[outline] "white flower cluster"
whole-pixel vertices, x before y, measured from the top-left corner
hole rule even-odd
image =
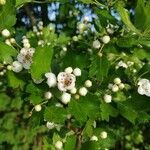
[[[120,78],[115,78],[114,80],[114,84],[109,84],[108,87],[110,89],[114,92],[116,92],[125,88],[125,86],[122,82]]]
[[[20,52],[17,57],[17,61],[14,61],[12,64],[12,70],[15,72],[20,72],[23,68],[27,69],[31,69],[30,68],[32,62],[32,58],[35,51],[35,49],[33,48],[22,48],[20,51]]]
[[[33,32],[38,36],[43,35],[43,31],[42,33],[43,27],[43,22],[41,21],[39,21],[37,25],[38,26],[33,26]]]
[[[141,95],[145,95],[149,97],[150,97],[150,80],[146,79],[141,79],[138,83],[138,87],[139,85],[138,89],[138,93]]]
[[[77,32],[80,34],[87,34],[87,31],[86,30],[90,27],[89,18],[90,17],[86,16],[83,18],[83,22],[78,22],[77,25],[77,30],[78,28]]]
[[[25,36],[23,36],[22,39],[23,47],[26,48],[30,48],[31,47],[30,44],[29,39]]]
[[[106,28],[106,32],[107,30],[108,34],[112,34],[120,27],[118,25],[114,25],[110,23],[109,22]]]
[[[119,69],[121,67],[127,69],[129,67],[133,66],[134,64],[135,63],[131,61],[127,61],[127,63],[125,63],[125,62],[121,60],[121,62],[120,60],[116,66],[116,69]]]
[[[125,86],[122,82],[120,78],[115,78],[113,82],[114,82],[114,84],[110,84],[109,83],[108,88],[112,90],[112,92],[116,92],[125,88]],[[106,103],[110,103],[112,100],[112,96],[109,94],[105,94],[103,98]]]
[[[0,76],[4,76],[7,70],[5,69],[4,69],[0,71]]]
[[[70,102],[71,98],[71,94],[76,94],[77,92],[77,90],[75,86],[76,81],[76,77],[81,76],[81,70],[78,68],[72,69],[72,67],[69,67],[65,69],[64,72],[60,72],[57,76],[57,78],[55,74],[50,72],[51,73],[46,73],[45,75],[47,79],[47,83],[50,88],[57,86],[58,88],[62,93],[61,98],[61,102],[64,104],[68,104]],[[84,96],[86,95],[88,91],[87,88],[91,87],[92,86],[92,82],[89,80],[88,79],[85,83],[85,87],[81,87],[79,90],[79,94],[82,96]],[[51,94],[50,93],[46,93],[45,97],[46,99],[50,99],[51,98]],[[79,96],[79,95],[75,95],[75,96],[78,100]]]
[[[100,138],[102,139],[106,139],[107,137],[107,132],[106,131],[102,131],[100,134]],[[98,137],[94,135],[93,135],[90,140],[93,141],[98,141]]]
[[[10,31],[8,29],[4,29],[4,31],[3,29],[1,33],[2,35],[2,36],[6,38],[5,43],[10,46],[16,43],[16,40],[15,39],[10,37],[11,35]]]
[[[103,44],[108,44],[110,41],[110,36],[108,35],[103,35],[105,36],[101,37],[101,39],[100,39]],[[95,40],[94,42],[93,40],[93,48],[98,49],[101,47],[101,44],[99,40]]]

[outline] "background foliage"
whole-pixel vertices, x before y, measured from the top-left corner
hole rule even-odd
[[[137,83],[141,77],[150,80],[150,19],[149,15],[150,9],[150,1],[148,0],[87,0],[73,1],[61,0],[57,1],[45,0],[6,0],[6,4],[0,6],[0,30],[8,29],[12,35],[7,38],[3,36],[0,37],[0,113],[0,149],[25,150],[32,149],[43,150],[52,150],[57,149],[55,145],[57,141],[63,141],[63,150],[69,150],[80,149],[87,150],[110,149],[126,149],[139,150],[143,149],[150,150],[149,131],[150,109],[150,100],[148,96],[140,95],[137,91],[138,87]],[[73,68],[79,67],[83,74],[77,78],[76,86],[78,89],[83,86],[85,81],[89,79],[92,81],[92,87],[89,87],[87,96],[73,95],[69,104],[65,105],[60,100],[61,93],[56,87],[50,89],[46,83],[45,73],[50,72],[57,74],[70,66]],[[23,46],[22,39],[23,35],[29,39],[31,47],[36,48],[32,60],[31,68],[17,73],[7,68],[15,61],[20,50]],[[118,76],[126,87],[116,92],[111,91],[108,86]],[[104,95],[107,93],[112,96],[112,102],[107,104],[104,100]],[[109,35],[111,40],[108,44],[103,43],[101,38],[105,35]],[[97,49],[93,47],[93,41],[98,39],[101,43],[101,48]],[[44,93],[50,90],[53,95],[51,100],[45,99]],[[46,125],[47,122],[55,122],[55,128],[49,130]],[[128,65],[128,67],[119,66],[120,61],[127,64],[133,61],[133,65]],[[43,29],[38,29],[38,21],[43,21]],[[42,110],[38,112],[35,109],[36,104],[42,106]],[[107,138],[103,138],[100,134],[104,131],[107,132]],[[12,38],[17,42],[9,44],[6,41]],[[90,140],[93,135],[97,137],[98,141]],[[88,21],[85,20],[85,16],[88,16]],[[38,31],[34,31],[35,25]],[[108,28],[113,32],[109,33]],[[39,41],[45,42],[42,45]]]

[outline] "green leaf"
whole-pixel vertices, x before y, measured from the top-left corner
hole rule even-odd
[[[43,100],[41,96],[42,95],[38,95],[34,93],[32,93],[29,97],[30,102],[35,105],[41,103]]]
[[[119,3],[117,6],[117,10],[120,15],[121,18],[125,25],[132,31],[138,34],[140,34],[140,32],[132,23],[130,19],[128,11],[124,8],[123,8],[121,4]]]
[[[88,120],[83,131],[83,135],[86,136],[91,137],[93,134],[93,121],[92,120]]]
[[[17,97],[13,99],[11,103],[11,108],[15,109],[19,109],[18,110],[21,108],[23,102],[21,98],[19,97]]]
[[[24,77],[24,76],[21,75],[23,74],[17,74],[13,72],[10,71],[7,73],[8,85],[9,86],[13,88],[18,88],[19,86],[22,90],[25,84],[24,79],[23,81]]]
[[[97,80],[102,80],[106,77],[107,77],[108,72],[110,64],[110,63],[107,59],[106,57],[93,56],[91,62],[89,73],[89,76],[92,77],[96,76]]]
[[[118,113],[118,110],[109,104],[107,103],[103,103],[100,105],[101,113],[102,120],[104,120],[109,121],[109,117],[112,116],[113,117],[117,117]]]
[[[99,107],[100,103],[97,97],[98,96],[91,95],[93,94],[89,94],[85,97],[80,97],[80,100],[79,101],[72,99],[71,102],[70,102],[68,107],[69,113],[73,115],[78,122],[83,123],[88,119],[86,118],[94,119],[98,118],[100,116],[100,112]]]
[[[27,85],[26,92],[30,94],[28,99],[29,99],[31,103],[35,105],[40,103],[44,100],[43,96],[44,90],[45,92],[45,87],[32,83],[31,83]]]
[[[9,46],[6,44],[2,42],[0,42],[0,61],[3,61],[1,62],[5,61],[7,63],[11,63],[12,61],[12,57],[15,57],[17,54],[17,52],[13,47]]]
[[[144,31],[145,30],[150,26],[150,19],[149,15],[150,9],[150,1],[145,2],[144,0],[138,0],[137,5],[135,11],[135,23],[136,27]]]
[[[123,37],[118,39],[117,39],[116,43],[119,47],[124,48],[130,48],[134,46],[135,45],[137,45],[137,43],[136,39],[132,38],[134,37]]]
[[[9,98],[6,94],[0,93],[0,111],[3,111],[7,109],[10,102],[10,96]]]
[[[100,115],[100,109],[99,111],[100,102],[97,96],[96,96],[92,94],[89,94],[84,97],[81,97],[79,102],[81,107],[82,107],[82,108],[84,112],[87,116],[88,117],[91,119],[97,119]]]
[[[53,55],[53,51],[52,47],[46,46],[44,47],[37,47],[35,53],[33,57],[33,62],[31,66],[31,75],[33,79],[37,80],[41,80],[42,78],[45,73],[50,71],[51,69],[51,63]]]
[[[127,104],[122,102],[123,103],[118,103],[118,105],[119,113],[128,120],[132,123],[134,124],[136,119],[138,116],[138,112],[135,111],[135,110],[130,107],[131,106]]]
[[[94,2],[91,0],[79,0],[82,2],[86,4],[89,4]]]
[[[62,61],[64,69],[65,68],[67,67],[65,66],[79,67],[80,69],[85,68],[88,63],[88,56],[84,54],[80,53],[80,56],[79,54],[75,54],[75,53],[69,51],[69,53],[68,51]]]
[[[16,7],[18,7],[26,3],[34,1],[32,0],[16,0]]]
[[[86,116],[85,112],[83,108],[78,101],[74,100],[70,100],[72,101],[70,102],[68,107],[69,111],[69,113],[73,115],[78,122],[82,123],[86,121],[87,119],[87,114]]]
[[[16,14],[15,10],[16,12],[15,7],[15,0],[7,0],[5,5],[3,5],[1,10],[0,11],[0,21],[1,19],[0,24],[0,30],[3,30],[1,29],[12,27],[16,22]]]
[[[56,42],[58,46],[59,45],[64,45],[68,44],[69,40],[70,42],[70,37],[69,37],[64,34],[60,34]]]
[[[107,10],[103,9],[95,8],[95,12],[98,16],[101,24],[103,26],[107,26],[108,22],[108,19],[110,23],[114,23],[115,25],[116,21],[115,19]]]
[[[70,135],[72,136],[68,136],[66,139],[65,146],[64,150],[74,150],[76,145],[76,139],[75,135]]]
[[[63,124],[66,119],[67,112],[66,111],[64,108],[62,108],[54,106],[49,106],[51,107],[47,107],[45,111],[44,116],[45,120],[56,123],[61,124],[62,123]]]
[[[134,52],[135,57],[137,57],[141,60],[145,59],[150,60],[150,54],[148,50],[140,48],[136,48],[135,47]]]

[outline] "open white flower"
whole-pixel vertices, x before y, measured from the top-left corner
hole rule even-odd
[[[150,81],[147,79],[141,79],[138,83],[139,87],[138,88],[138,93],[141,95],[145,95],[149,97],[150,97]]]
[[[75,86],[76,77],[72,74],[64,72],[60,72],[57,77],[58,85],[58,89],[61,91],[65,91],[73,89]]]
[[[56,77],[54,73],[46,73],[45,76],[47,79],[47,83],[50,88],[53,87],[55,87],[57,83]]]
[[[21,63],[17,61],[14,61],[12,64],[12,69],[13,71],[18,73],[18,72],[22,71],[23,68]]]
[[[122,60],[118,62],[117,67],[120,68],[118,67],[128,68],[128,65],[124,62]]]
[[[32,62],[32,58],[35,51],[35,49],[33,48],[22,48],[20,52],[17,57],[18,60],[21,64],[22,62],[23,67],[26,69],[30,69],[31,64]]]

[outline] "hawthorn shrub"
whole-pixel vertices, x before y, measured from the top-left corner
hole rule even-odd
[[[38,1],[30,0],[0,0],[0,28],[1,32],[0,43],[0,143],[0,149],[5,150],[43,150],[90,150],[109,149],[150,150],[149,119],[150,121],[150,19],[149,15],[150,11],[150,0],[129,1],[125,0],[87,0],[73,1],[61,0],[57,1],[45,0]],[[33,11],[38,10],[41,14],[45,13],[43,8],[45,5],[51,10],[56,10],[55,15],[52,15],[54,19],[43,21],[43,17]],[[27,16],[22,12],[25,8]],[[22,21],[24,25],[20,23]]]

